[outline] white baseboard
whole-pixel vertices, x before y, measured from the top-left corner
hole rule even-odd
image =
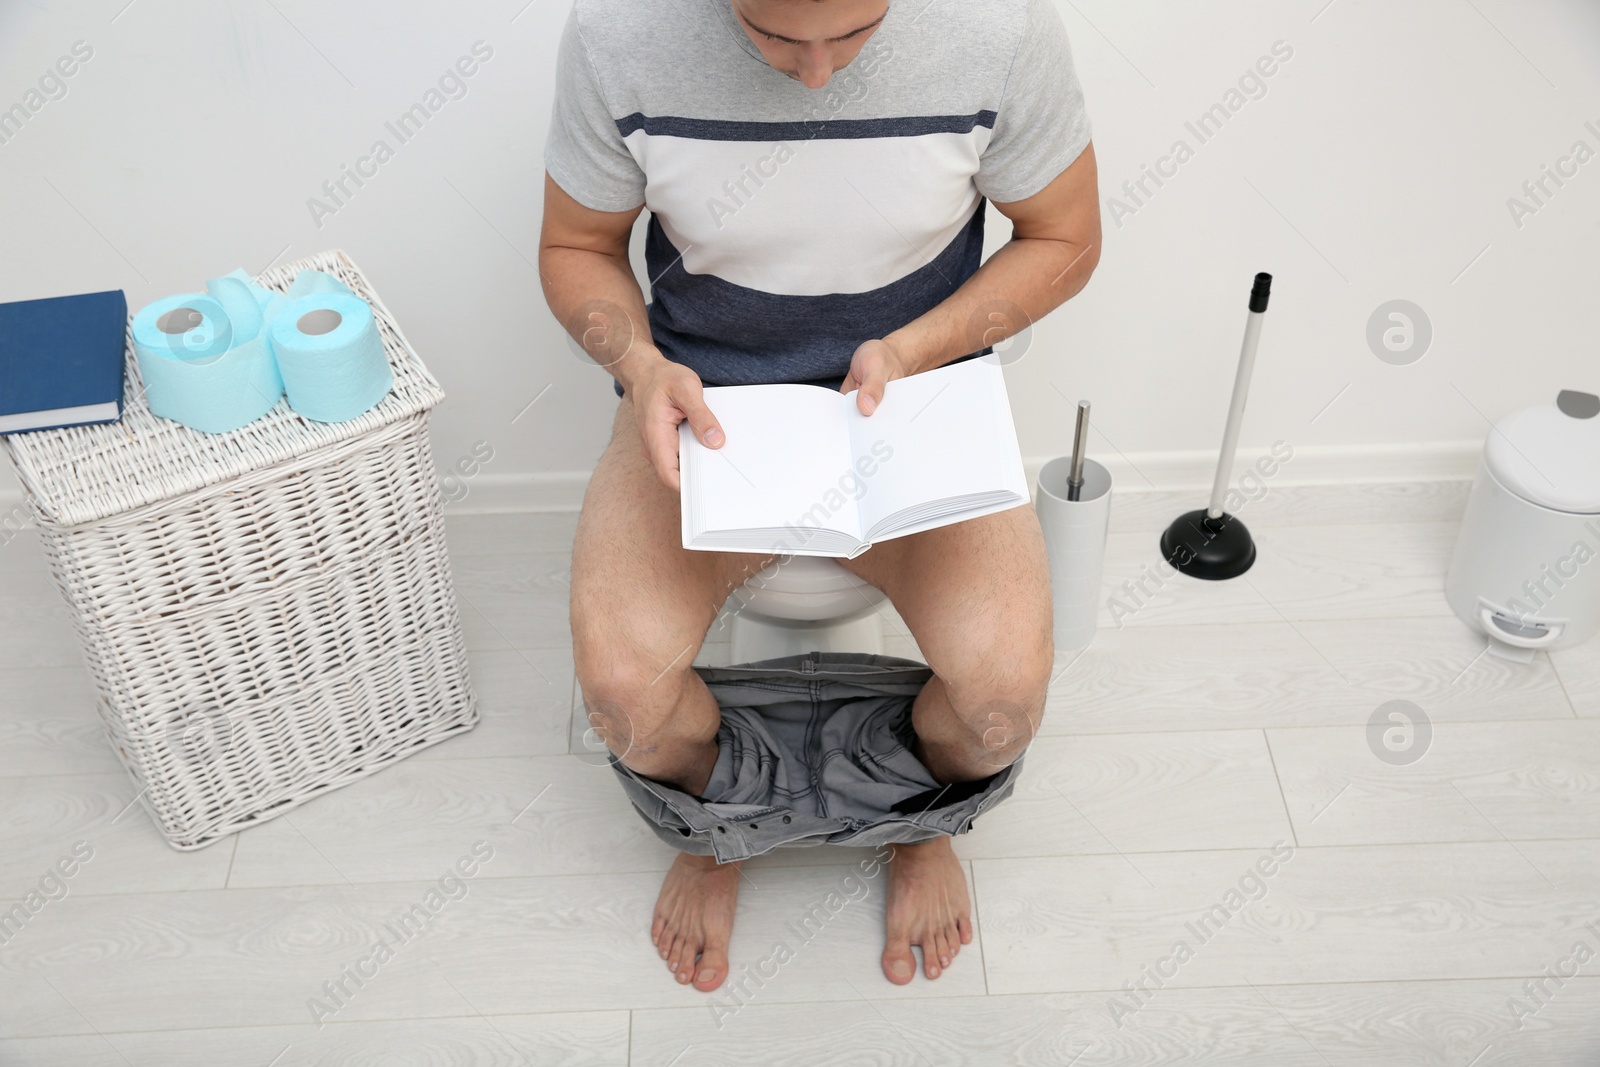
[[[1281,461],[1272,480],[1274,485],[1340,485],[1464,481],[1473,478],[1482,448],[1481,440],[1400,445],[1298,447],[1288,461]],[[575,511],[580,508],[589,471],[517,474],[482,474],[468,482],[466,495],[448,506],[452,514],[474,514]],[[1217,453],[1192,451],[1136,453],[1125,455],[1095,453],[1093,457],[1109,468],[1118,494],[1152,491],[1204,491],[1212,485]],[[1271,449],[1241,449],[1234,464],[1236,476]],[[1035,485],[1039,469],[1052,457],[1023,457],[1028,484]]]
[[[1271,482],[1275,485],[1345,485],[1440,482],[1472,480],[1483,448],[1480,440],[1401,445],[1327,446],[1295,446],[1289,459],[1279,461]],[[1210,489],[1217,462],[1216,452],[1187,451],[1122,454],[1094,452],[1092,457],[1108,468],[1118,493]],[[1272,454],[1269,447],[1250,449],[1240,448],[1233,467],[1234,481],[1261,457]],[[1038,471],[1050,457],[1024,457],[1024,462],[1030,485],[1035,485]]]
[[[575,512],[580,510],[584,493],[589,479],[590,471],[545,472],[480,474],[464,483],[465,493],[454,500],[447,490],[446,509],[451,514],[492,514],[538,512]]]
[[[1333,485],[1460,481],[1472,479],[1483,447],[1480,440],[1412,444],[1353,446],[1306,446],[1294,448],[1291,459],[1280,463],[1273,485]],[[465,494],[447,505],[452,514],[476,514],[579,511],[589,475],[588,470],[513,474],[485,472],[461,484]],[[1121,454],[1096,452],[1093,457],[1109,468],[1118,494],[1152,491],[1205,490],[1211,485],[1216,461],[1215,452],[1188,451]],[[1241,449],[1234,466],[1236,475],[1271,449]],[[1034,485],[1039,470],[1051,456],[1023,457],[1029,485]],[[22,503],[21,490],[0,488],[0,513]]]

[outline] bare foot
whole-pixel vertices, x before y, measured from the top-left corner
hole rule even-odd
[[[708,993],[721,985],[728,972],[727,949],[733,926],[738,891],[739,863],[717,864],[714,857],[680,854],[667,874],[655,908],[651,938],[678,981]]]
[[[911,945],[922,947],[926,978],[935,979],[952,963],[962,944],[971,943],[970,899],[964,873],[947,837],[940,837],[924,843],[894,846],[894,857],[888,865],[889,878],[886,914],[886,945],[882,960],[883,971],[892,983],[904,985],[912,980],[916,967]]]

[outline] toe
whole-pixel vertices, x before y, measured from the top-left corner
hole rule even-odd
[[[970,944],[973,938],[973,930],[970,918],[966,915],[959,916],[956,923],[960,938],[961,944]]]
[[[685,952],[685,940],[681,934],[674,934],[670,939],[667,956],[669,969],[676,976],[682,966]]]
[[[722,982],[728,973],[727,942],[712,941],[707,944],[695,969],[694,982],[695,988],[704,992],[715,990]]]
[[[682,984],[687,984],[694,979],[695,962],[700,950],[700,946],[697,940],[684,939],[678,958],[678,966],[676,972],[677,980]]]
[[[922,945],[923,951],[924,971],[927,978],[931,980],[938,978],[942,970],[942,961],[945,951],[942,931],[924,938]]]
[[[910,982],[914,975],[916,965],[907,937],[901,936],[889,939],[882,957],[882,967],[887,978],[894,984],[904,985]]]

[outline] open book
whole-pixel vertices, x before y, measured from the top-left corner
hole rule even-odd
[[[857,395],[801,384],[707,387],[704,398],[726,433],[723,447],[709,450],[697,440],[687,422],[679,425],[680,494],[683,545],[691,549],[854,558],[878,542],[1020,506],[1030,498],[998,357],[988,355],[889,382],[880,406],[868,417],[858,412]]]

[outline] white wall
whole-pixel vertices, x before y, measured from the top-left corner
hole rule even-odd
[[[1242,443],[1247,449],[1284,438],[1301,451],[1404,471],[1408,457],[1447,454],[1458,467],[1495,418],[1568,387],[1600,390],[1595,334],[1600,258],[1600,158],[1588,163],[1535,214],[1515,225],[1505,201],[1581,138],[1600,152],[1600,67],[1600,6],[1583,0],[1061,0],[1095,125],[1104,199],[1184,137],[1196,154],[1132,216],[1106,222],[1105,258],[1086,292],[1036,327],[1027,352],[1008,372],[1024,454],[1043,457],[1066,449],[1071,400],[1095,401],[1097,454],[1160,470],[1216,447],[1252,273],[1266,268],[1278,279]],[[450,396],[435,418],[434,441],[442,465],[487,440],[496,455],[476,484],[489,499],[516,502],[544,482],[576,486],[602,449],[615,399],[604,373],[577,360],[542,302],[534,268],[554,44],[569,5],[561,0],[464,5],[403,0],[375,18],[371,5],[284,0],[97,0],[93,3],[0,4],[0,109],[16,101],[79,39],[95,54],[0,152],[0,301],[122,287],[133,307],[227,271],[343,246],[369,274]],[[479,39],[495,55],[338,213],[316,224],[306,203],[384,131]],[[1432,350],[1410,367],[1380,363],[1364,340],[1368,315],[1394,297],[1419,303],[1434,324]],[[1184,128],[1280,39],[1295,53],[1211,142],[1201,144]]]

